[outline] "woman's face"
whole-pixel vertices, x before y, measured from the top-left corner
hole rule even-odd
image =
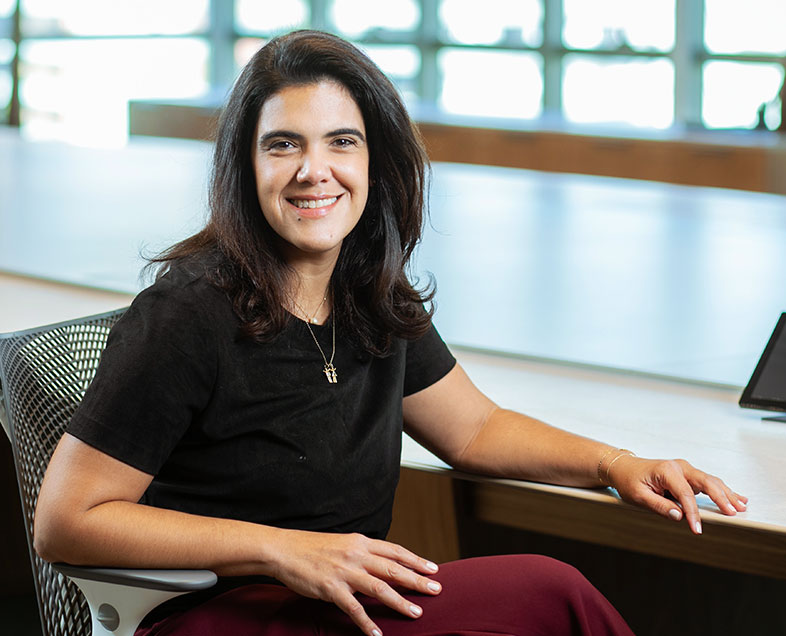
[[[266,220],[281,239],[285,259],[291,264],[304,260],[336,259],[344,239],[359,221],[367,201],[368,191],[369,154],[363,117],[355,101],[341,84],[327,80],[312,84],[288,87],[268,98],[260,112],[256,130],[253,156],[258,200]]]

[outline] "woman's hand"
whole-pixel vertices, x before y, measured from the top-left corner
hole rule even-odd
[[[694,533],[701,534],[702,530],[698,507],[695,495],[701,493],[707,494],[725,515],[733,515],[746,510],[747,498],[734,492],[720,479],[697,469],[685,460],[654,460],[639,458],[629,454],[625,454],[614,461],[607,473],[608,480],[624,500],[649,508],[666,517],[678,521],[684,517]]]
[[[399,586],[433,596],[441,591],[440,584],[422,575],[436,573],[438,569],[436,565],[395,544],[371,539],[359,534],[330,534],[290,530],[282,530],[277,552],[281,555],[272,572],[277,579],[301,595],[334,603],[354,621],[367,636],[381,636],[381,631],[367,615],[363,606],[353,595],[358,592],[375,599],[408,617],[419,618],[423,609],[404,598],[391,586]]]

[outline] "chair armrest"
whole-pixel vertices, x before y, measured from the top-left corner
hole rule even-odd
[[[216,574],[208,570],[160,570],[124,569],[86,567],[57,563],[51,567],[72,581],[84,595],[90,608],[93,636],[133,636],[140,622],[151,610],[165,601],[180,595],[212,587],[217,581]]]
[[[209,570],[168,570],[104,568],[77,566],[61,563],[56,563],[51,566],[57,571],[70,578],[115,584],[146,589],[177,592],[190,592],[209,588],[216,584],[217,578],[216,574]]]

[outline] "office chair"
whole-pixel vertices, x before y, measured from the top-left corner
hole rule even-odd
[[[215,573],[205,570],[143,570],[81,567],[62,564],[49,564],[38,557],[32,546],[33,519],[38,494],[47,465],[57,444],[94,375],[110,329],[125,310],[116,311],[49,326],[8,334],[0,334],[0,421],[11,442],[38,602],[44,636],[132,635],[140,622],[150,610],[165,600],[188,592],[211,587],[217,580]]]

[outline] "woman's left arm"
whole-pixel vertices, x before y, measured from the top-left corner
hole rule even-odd
[[[429,387],[404,399],[403,408],[405,429],[411,436],[453,467],[461,470],[495,476],[582,487],[613,486],[624,500],[641,505],[676,521],[685,517],[694,533],[701,534],[701,523],[695,495],[702,492],[708,495],[725,515],[733,515],[746,509],[747,498],[732,491],[718,478],[697,469],[684,460],[655,460],[636,457],[627,451],[553,427],[535,419],[499,407],[475,387],[458,363],[445,377]]]

